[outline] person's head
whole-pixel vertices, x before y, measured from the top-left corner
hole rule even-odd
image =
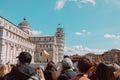
[[[63,59],[61,63],[62,65],[62,69],[67,70],[68,69],[72,69],[73,68],[73,64],[70,58],[66,58],[64,59]]]
[[[46,68],[42,65],[41,65],[37,68],[40,68],[43,72],[45,69]]]
[[[47,70],[57,70],[57,68],[56,64],[52,61],[48,62],[46,69]]]
[[[2,64],[2,66],[0,68],[0,77],[2,77],[8,73],[9,73],[8,66],[6,64]]]
[[[89,59],[85,57],[81,57],[83,58],[80,58],[78,62],[77,67],[79,71],[79,72],[86,73],[87,73],[90,68],[92,65]]]
[[[22,64],[29,63],[29,65],[32,59],[32,57],[30,53],[28,52],[21,52],[18,57],[17,57],[19,62]]]
[[[103,62],[101,63],[99,63],[96,69],[96,75],[98,79],[99,80],[115,80],[115,75],[114,77],[113,69],[109,66],[107,66],[109,65]]]
[[[70,58],[69,57],[68,55],[64,55],[64,59],[66,58]]]
[[[37,74],[40,78],[41,80],[45,80],[42,68],[41,67],[37,67],[36,69],[35,67],[35,70]]]

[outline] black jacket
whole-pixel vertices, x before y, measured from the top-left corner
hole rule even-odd
[[[27,64],[23,64],[25,65],[19,65],[13,68],[11,72],[4,76],[3,80],[28,80],[28,78],[30,78],[32,76],[36,75],[34,68],[33,68]],[[38,76],[36,77],[38,78]],[[40,79],[38,79],[38,80],[39,80]]]

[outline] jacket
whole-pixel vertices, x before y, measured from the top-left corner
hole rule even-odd
[[[77,76],[71,79],[72,80],[90,80],[86,75],[82,74],[78,74]]]
[[[76,77],[77,75],[77,73],[70,69],[66,69],[68,70],[65,70],[64,74],[70,79]]]
[[[36,73],[34,69],[35,68],[33,68],[28,64],[21,64],[23,65],[19,65],[13,68],[11,72],[4,76],[3,80],[28,80],[31,76],[36,76],[36,77],[38,80],[40,80],[38,76],[37,77],[36,74]]]
[[[91,80],[89,78],[85,77],[76,77],[74,78],[70,79],[72,80]]]

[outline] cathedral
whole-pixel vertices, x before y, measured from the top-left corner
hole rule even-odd
[[[64,40],[65,38],[64,29],[60,27],[58,27],[54,35],[50,36],[33,36],[32,32],[32,28],[31,27],[25,18],[24,18],[22,22],[17,25],[14,24],[8,20],[1,16],[0,17],[0,64],[3,64],[9,62],[12,64],[15,64],[17,61],[16,57],[18,56],[20,52],[24,51],[29,52],[32,56],[32,63],[36,63],[45,62],[51,61],[58,62],[62,60],[64,55]]]

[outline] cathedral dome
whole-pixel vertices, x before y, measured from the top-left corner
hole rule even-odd
[[[22,30],[26,32],[27,34],[31,35],[32,33],[32,29],[28,22],[27,21],[25,17],[22,22],[18,24],[18,27]]]
[[[23,28],[27,28],[31,29],[30,25],[29,24],[26,19],[25,17],[24,19],[20,24],[19,22],[18,27],[22,29]]]

